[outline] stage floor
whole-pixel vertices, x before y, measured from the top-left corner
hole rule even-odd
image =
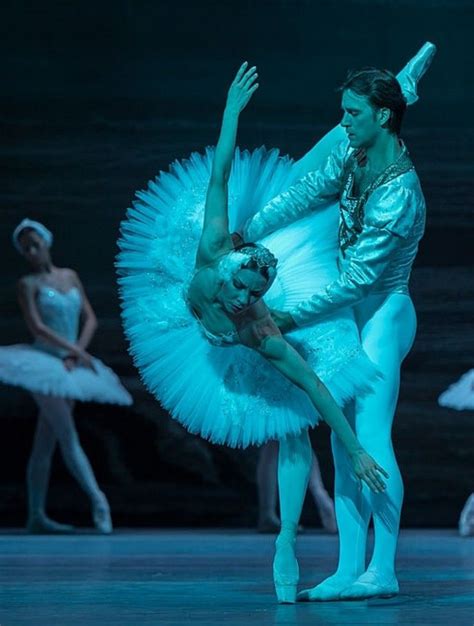
[[[245,531],[187,530],[117,531],[112,537],[80,535],[64,537],[28,536],[19,531],[5,531],[0,536],[0,626],[46,626],[145,625],[180,626],[188,624],[208,626],[267,625],[375,625],[471,626],[474,622],[474,539],[460,539],[454,531],[408,530],[402,532],[398,563],[401,592],[397,598],[386,600],[289,605],[278,606],[275,601],[271,578],[273,538]],[[298,550],[301,573],[300,588],[312,586],[333,570],[337,546],[336,537],[307,532],[299,537]]]

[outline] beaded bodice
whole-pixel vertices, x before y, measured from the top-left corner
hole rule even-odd
[[[52,287],[43,285],[39,287],[36,302],[43,323],[56,333],[71,342],[76,342],[79,329],[80,314],[82,306],[82,300],[80,292],[77,287],[72,287],[67,292],[62,292]],[[54,346],[38,337],[34,343],[36,347],[45,351],[62,356],[66,351],[58,347]]]

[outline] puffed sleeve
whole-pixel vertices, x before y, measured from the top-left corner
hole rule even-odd
[[[267,234],[303,217],[319,206],[338,196],[340,192],[345,158],[348,153],[348,142],[345,140],[340,142],[329,156],[323,166],[318,170],[311,172],[284,192],[275,197],[248,221],[244,228],[244,238],[248,241],[257,241]]]
[[[415,190],[392,182],[376,189],[369,198],[365,206],[364,225],[355,245],[348,250],[339,278],[328,285],[322,293],[317,293],[308,300],[300,303],[289,312],[298,326],[312,323],[342,307],[355,304],[366,296],[389,264],[393,255],[411,233],[416,219],[420,199]]]

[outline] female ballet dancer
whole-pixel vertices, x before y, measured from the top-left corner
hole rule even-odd
[[[18,281],[18,299],[25,321],[35,340],[33,344],[20,344],[0,347],[0,382],[21,387],[31,392],[39,410],[37,425],[32,452],[27,466],[28,512],[27,530],[32,533],[73,533],[74,527],[53,521],[46,515],[46,498],[53,452],[58,442],[66,466],[90,499],[94,524],[99,533],[107,534],[113,532],[109,506],[105,495],[99,488],[92,469],[78,438],[73,416],[74,401],[78,400],[127,405],[132,404],[132,399],[111,369],[86,351],[97,326],[96,317],[77,273],[71,269],[59,268],[53,264],[50,250],[53,240],[52,233],[40,222],[24,219],[13,231],[13,245],[31,266],[32,271]],[[83,326],[79,333],[80,320]]]
[[[440,406],[457,410],[474,410],[474,369],[470,369],[457,381],[449,386],[438,398],[438,402]],[[462,509],[458,523],[459,533],[462,537],[474,536],[474,491],[467,499]]]
[[[294,553],[294,532],[301,510],[295,510],[291,475],[295,470],[295,441],[308,438],[308,428],[316,424],[320,415],[331,427],[348,453],[353,473],[376,493],[383,492],[385,471],[361,448],[336,401],[314,371],[322,371],[341,402],[355,392],[368,388],[367,378],[378,374],[360,348],[356,335],[352,335],[352,320],[342,315],[335,324],[336,331],[325,326],[293,334],[292,345],[283,338],[261,297],[274,291],[272,302],[298,298],[317,273],[326,276],[329,270],[324,264],[325,250],[335,244],[322,227],[319,238],[308,238],[308,225],[292,227],[282,237],[273,236],[271,246],[281,256],[277,282],[276,257],[262,244],[244,243],[234,247],[229,224],[229,209],[233,220],[242,223],[268,195],[287,184],[293,173],[290,160],[278,158],[278,153],[259,151],[234,161],[233,177],[238,189],[229,185],[239,116],[258,86],[256,69],[243,64],[231,85],[210,173],[207,160],[193,154],[190,167],[175,166],[181,177],[162,176],[158,184],[151,182],[147,192],[138,192],[138,200],[122,226],[121,250],[117,262],[125,328],[131,343],[131,351],[145,383],[171,413],[191,431],[215,442],[244,447],[277,438],[280,443],[280,504],[282,521],[274,563],[274,583],[279,602],[295,602],[298,568]],[[207,189],[205,203],[201,194],[203,184]],[[312,245],[316,239],[317,255]]]

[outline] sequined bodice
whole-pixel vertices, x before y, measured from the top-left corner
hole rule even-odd
[[[195,315],[199,325],[202,333],[211,344],[218,347],[222,347],[231,346],[240,343],[239,336],[237,331],[231,331],[227,333],[219,334],[214,334],[207,330],[200,319]]]
[[[77,287],[73,287],[64,293],[48,286],[40,286],[38,290],[36,302],[43,323],[56,333],[71,342],[75,342],[77,340],[82,302],[80,291]],[[54,346],[38,337],[34,343],[36,347],[47,352],[61,356],[67,352],[59,347]]]

